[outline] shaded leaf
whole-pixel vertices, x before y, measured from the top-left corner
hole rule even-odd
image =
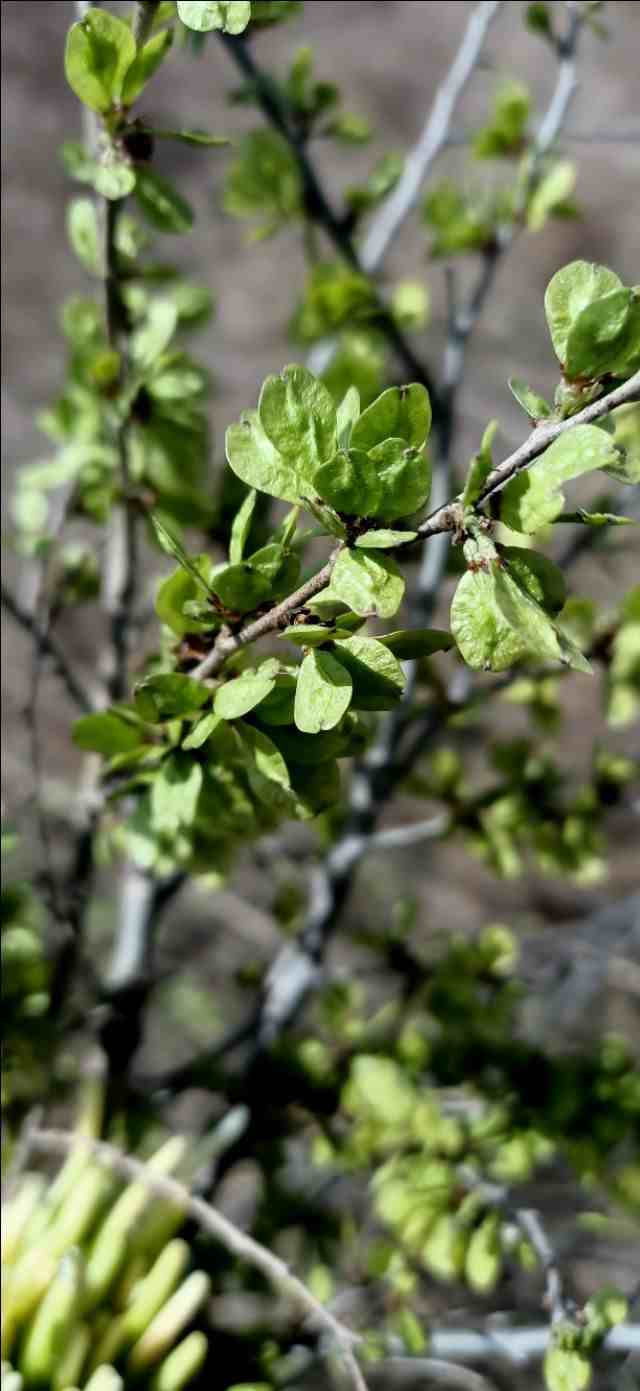
[[[387,646],[372,638],[354,636],[345,639],[337,640],[335,646],[335,655],[351,676],[353,685],[352,708],[364,710],[391,710],[400,700],[405,683],[404,673],[400,664]]]
[[[596,426],[582,425],[569,430],[559,437],[531,467],[511,480],[502,492],[501,519],[505,525],[516,531],[531,533],[554,521],[563,510],[564,500],[561,484],[587,472],[616,464],[619,454],[610,436]]]
[[[378,641],[386,647],[397,657],[402,660],[410,660],[430,656],[437,652],[450,650],[454,645],[454,640],[450,633],[443,630],[433,629],[412,629],[408,630],[398,630],[379,637]]]
[[[199,763],[183,753],[174,753],[165,760],[156,774],[151,785],[151,816],[153,827],[167,835],[174,834],[183,826],[190,826],[194,821],[203,780],[203,770]]]
[[[74,723],[72,730],[73,741],[81,749],[111,756],[121,753],[127,753],[140,746],[143,740],[140,728],[110,710],[82,717]]]
[[[152,225],[162,231],[179,234],[189,231],[193,224],[193,210],[187,202],[177,191],[170,182],[148,168],[140,167],[137,172],[135,194],[144,214]]]
[[[182,743],[183,750],[192,750],[201,748],[221,722],[221,716],[212,710],[196,722],[192,727],[189,733]]]
[[[134,695],[136,707],[141,717],[150,722],[169,720],[191,714],[202,707],[210,698],[210,692],[206,686],[191,677],[178,673],[162,673],[147,678],[136,687]]]

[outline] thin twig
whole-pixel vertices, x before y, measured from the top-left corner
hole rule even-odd
[[[340,1355],[355,1391],[367,1391],[366,1384],[353,1350],[360,1338],[336,1319],[279,1257],[242,1230],[214,1206],[203,1199],[192,1195],[184,1185],[170,1177],[160,1177],[150,1171],[146,1164],[108,1143],[83,1138],[81,1142],[96,1160],[128,1182],[141,1182],[156,1196],[177,1205],[210,1236],[237,1259],[253,1267],[278,1291],[289,1297],[303,1314],[310,1317],[328,1336]],[[31,1149],[44,1154],[64,1156],[77,1151],[79,1143],[77,1133],[38,1128],[31,1132],[29,1139]]]
[[[93,707],[93,702],[87,690],[85,690],[72,668],[61,645],[51,632],[40,628],[34,614],[25,610],[3,582],[1,588],[1,602],[6,611],[25,632],[31,635],[43,654],[51,659],[54,670],[63,682],[70,698],[78,709],[83,713],[89,713]]]
[[[546,1284],[545,1303],[548,1308],[552,1325],[566,1317],[569,1311],[569,1303],[564,1293],[562,1278],[557,1258],[537,1212],[531,1209],[517,1209],[515,1216],[519,1226],[531,1245],[543,1269]]]
[[[281,93],[271,78],[261,70],[255,61],[244,36],[234,37],[221,33],[219,37],[233,61],[247,79],[265,116],[288,143],[296,160],[303,188],[306,215],[325,231],[340,254],[352,268],[365,274],[346,218],[338,216],[333,208],[314,167],[309,158],[304,138],[294,129]],[[434,415],[438,414],[439,404],[431,375],[427,367],[418,357],[404,335],[375,285],[371,282],[374,321],[384,334],[413,380],[423,382],[430,390]]]

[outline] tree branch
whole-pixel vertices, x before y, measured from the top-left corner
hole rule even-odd
[[[236,1258],[257,1270],[271,1286],[286,1296],[326,1334],[339,1354],[355,1391],[368,1391],[353,1350],[360,1339],[330,1313],[282,1260],[248,1234],[244,1232],[219,1210],[203,1199],[192,1195],[184,1185],[171,1177],[160,1177],[150,1171],[146,1164],[107,1143],[83,1138],[81,1142],[96,1160],[128,1182],[141,1182],[156,1196],[177,1205],[205,1232]],[[48,1155],[65,1156],[78,1150],[79,1141],[76,1133],[36,1127],[27,1137],[31,1150]]]
[[[31,636],[43,655],[51,659],[54,670],[64,684],[70,698],[82,713],[89,713],[93,708],[93,701],[75,674],[62,647],[51,632],[40,628],[34,614],[26,611],[2,582],[1,591],[1,602],[3,607],[19,626]]]
[[[288,143],[296,160],[302,183],[306,210],[309,217],[325,231],[339,253],[354,270],[366,274],[345,219],[336,214],[309,158],[305,140],[292,128],[287,110],[278,87],[258,66],[244,37],[220,33],[219,38],[237,67],[249,81],[264,115]],[[434,416],[439,412],[439,402],[431,374],[425,365],[417,356],[400,329],[375,284],[371,282],[375,320],[411,377],[427,386],[431,394]]]

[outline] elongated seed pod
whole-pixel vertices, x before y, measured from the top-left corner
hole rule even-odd
[[[55,1275],[58,1262],[49,1251],[41,1251],[36,1248],[32,1248],[24,1253],[11,1275],[3,1296],[2,1327],[1,1343],[3,1356],[9,1356],[16,1334],[22,1323],[26,1321],[36,1308]]]
[[[127,1186],[113,1206],[96,1234],[89,1253],[86,1270],[86,1307],[90,1309],[103,1299],[116,1279],[128,1253],[132,1230],[152,1197],[149,1185],[141,1182],[135,1182]],[[149,1173],[158,1176],[168,1175],[176,1168],[184,1154],[187,1144],[185,1137],[173,1136],[146,1162]]]
[[[94,1165],[84,1171],[76,1185],[68,1193],[54,1220],[42,1238],[42,1244],[58,1259],[69,1247],[79,1244],[89,1235],[113,1190],[113,1179],[103,1168]]]
[[[45,1188],[45,1180],[41,1175],[28,1173],[24,1175],[18,1190],[6,1204],[3,1213],[1,1248],[2,1264],[13,1264],[21,1247],[22,1239],[35,1210],[42,1199]]]
[[[90,1379],[86,1384],[85,1391],[124,1391],[125,1384],[122,1378],[112,1366],[103,1365],[94,1372]]]
[[[180,1343],[166,1358],[154,1376],[151,1383],[151,1391],[180,1391],[190,1383],[204,1363],[207,1353],[207,1339],[203,1333],[195,1331]]]
[[[58,1361],[52,1385],[52,1391],[66,1391],[71,1386],[80,1381],[91,1346],[92,1331],[87,1324],[83,1324],[78,1327],[70,1338]]]
[[[210,1278],[203,1272],[193,1272],[183,1283],[154,1318],[132,1350],[126,1369],[132,1373],[150,1370],[171,1350],[176,1339],[191,1321],[209,1294],[210,1288]]]
[[[186,1268],[190,1255],[188,1243],[176,1239],[166,1247],[144,1279],[139,1282],[130,1306],[120,1317],[112,1322],[96,1347],[91,1364],[92,1368],[105,1361],[116,1362],[123,1350],[130,1347],[139,1339],[174,1291]]]
[[[19,1370],[29,1384],[50,1384],[58,1365],[60,1356],[67,1346],[78,1307],[82,1276],[82,1261],[79,1251],[70,1251],[62,1259],[54,1279],[36,1312],[24,1339],[19,1362]]]

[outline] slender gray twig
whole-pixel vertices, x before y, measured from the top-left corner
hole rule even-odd
[[[338,1351],[354,1391],[368,1391],[354,1352],[360,1338],[336,1319],[279,1257],[242,1230],[213,1205],[191,1194],[188,1188],[173,1178],[153,1174],[145,1163],[110,1144],[83,1137],[79,1142],[77,1133],[36,1127],[28,1137],[31,1150],[48,1155],[64,1156],[77,1151],[79,1143],[85,1145],[89,1153],[112,1172],[129,1181],[141,1182],[156,1196],[177,1205],[205,1232],[237,1259],[253,1267],[279,1292],[285,1295],[328,1336],[332,1347]]]
[[[50,658],[54,670],[63,682],[69,696],[77,708],[84,713],[88,713],[93,707],[93,702],[87,690],[85,690],[70,664],[60,643],[50,631],[39,626],[34,614],[25,610],[3,582],[1,588],[1,602],[6,611],[25,632],[29,634],[40,648],[43,655]]]

